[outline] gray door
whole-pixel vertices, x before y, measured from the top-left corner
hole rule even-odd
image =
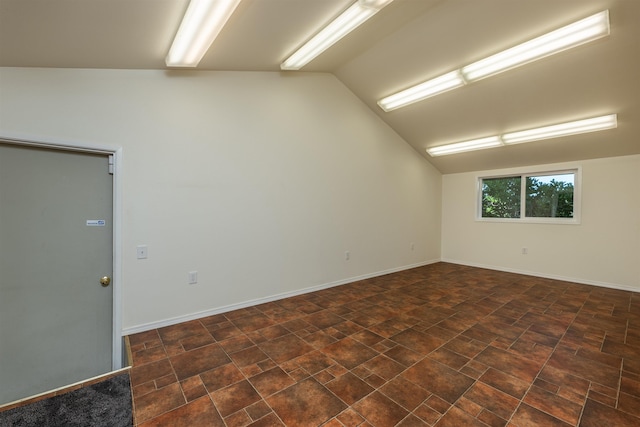
[[[112,277],[112,179],[108,167],[109,155],[61,151],[5,144],[0,141],[0,404],[12,401],[74,383],[110,371],[112,367],[112,336],[113,285],[104,286],[99,282],[103,276]]]

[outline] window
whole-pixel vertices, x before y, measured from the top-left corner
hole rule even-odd
[[[488,178],[482,180],[482,218],[520,218],[521,212],[520,206],[521,204],[521,182],[522,180],[520,176],[514,176],[510,177]]]
[[[578,189],[579,179],[579,170],[561,171],[479,178],[479,220],[496,220],[530,222],[540,222],[575,223],[579,222],[579,194]]]

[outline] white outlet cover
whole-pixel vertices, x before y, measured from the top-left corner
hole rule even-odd
[[[148,249],[146,245],[140,245],[136,247],[137,259],[146,259],[148,256]]]
[[[188,283],[191,284],[196,284],[198,280],[198,272],[196,271],[192,271],[188,273]]]

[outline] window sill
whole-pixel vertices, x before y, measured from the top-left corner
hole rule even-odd
[[[581,222],[579,218],[476,218],[476,222],[499,223],[528,224],[541,224],[564,225],[580,225]]]

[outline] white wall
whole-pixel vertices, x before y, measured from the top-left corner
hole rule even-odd
[[[583,161],[569,164],[541,165],[525,170],[544,171],[582,166],[582,220],[580,225],[496,223],[475,221],[476,203],[476,183],[478,177],[522,172],[524,169],[515,169],[443,175],[442,258],[446,261],[570,280],[586,283],[640,291],[640,174],[640,156],[631,156]],[[527,256],[520,253],[523,246],[528,248]]]
[[[0,68],[0,136],[123,146],[123,201],[122,256],[123,326],[125,333],[275,297],[440,259],[441,175],[330,74],[307,74],[157,71],[32,69]],[[137,244],[148,244],[148,260],[137,260],[135,255]],[[187,285],[187,271],[199,270],[199,284]],[[345,251],[351,251],[351,260],[345,261]]]

